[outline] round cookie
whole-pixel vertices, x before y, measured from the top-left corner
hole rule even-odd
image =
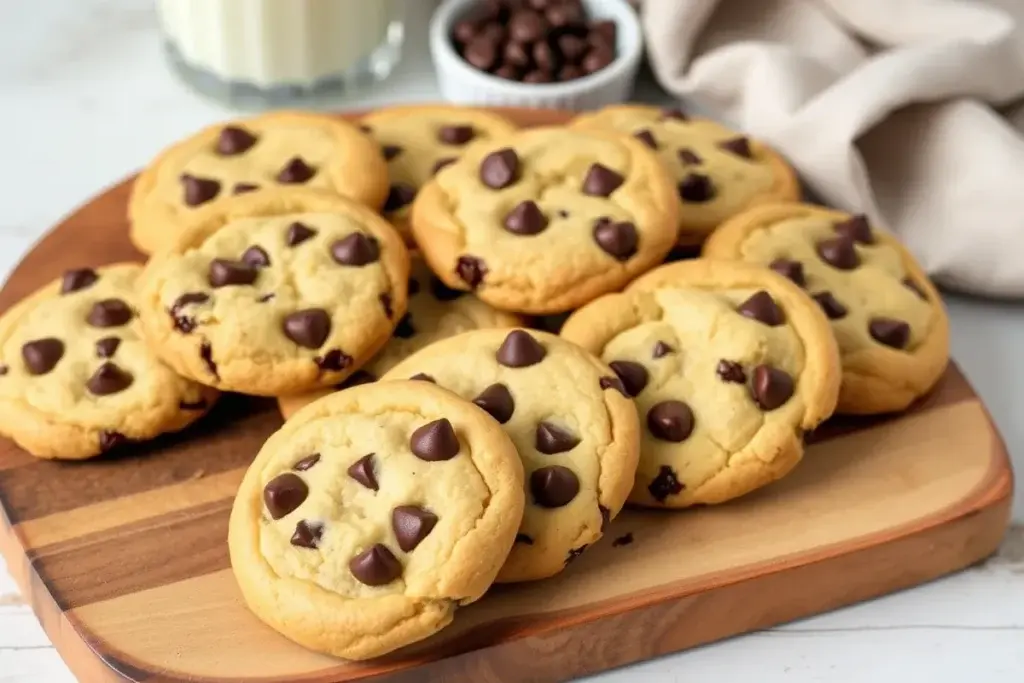
[[[419,189],[441,168],[457,159],[469,143],[510,133],[517,128],[515,124],[500,115],[484,110],[465,107],[440,105],[422,106],[413,105],[387,108],[370,113],[361,119],[360,126],[378,142],[388,163],[390,187],[384,206],[384,215],[411,245],[412,239],[409,217],[411,205]]]
[[[539,315],[567,311],[621,286],[662,260],[675,242],[678,206],[672,182],[656,155],[636,139],[614,132],[547,127],[524,130],[475,144],[456,162],[442,169],[419,193],[411,211],[414,236],[432,270],[451,288],[475,291],[481,299],[499,309]]]
[[[555,575],[601,537],[606,523],[618,514],[631,488],[638,457],[639,425],[634,404],[616,389],[618,383],[609,368],[575,345],[539,330],[478,330],[437,342],[395,366],[382,380],[418,379],[424,383],[435,382],[488,411],[502,425],[516,446],[525,468],[526,506],[515,544],[496,581],[505,583],[540,579]]]
[[[33,455],[44,458],[86,459],[130,441],[141,441],[184,428],[206,413],[216,400],[218,392],[178,376],[144,345],[136,312],[136,292],[142,266],[125,263],[94,269],[73,269],[20,302],[0,317],[0,430]]]
[[[179,223],[187,221],[197,208],[207,207],[233,195],[299,186],[337,193],[376,209],[382,205],[388,193],[387,166],[376,144],[353,125],[339,118],[305,112],[277,111],[251,118],[213,125],[170,147],[157,156],[134,182],[128,208],[131,240],[143,253],[154,253],[168,247],[177,237]]]
[[[523,508],[522,467],[510,440],[487,414],[444,390],[422,381],[358,386],[308,405],[267,440],[242,480],[230,517],[228,538],[232,568],[247,604],[259,618],[290,639],[313,650],[351,659],[372,658],[422,639],[449,625],[457,608],[475,601],[488,589],[513,543]]]
[[[391,339],[370,362],[355,372],[336,388],[327,388],[305,394],[278,397],[278,402],[282,415],[287,419],[303,406],[336,390],[375,381],[399,362],[419,350],[437,341],[468,331],[478,329],[516,327],[524,322],[517,316],[494,309],[472,296],[449,288],[436,278],[419,258],[413,258],[408,288],[408,306],[406,314],[399,320]]]
[[[828,417],[835,407],[839,383],[838,353],[825,316],[797,286],[770,271],[745,264],[704,259],[662,266],[639,279],[623,293],[604,296],[572,314],[560,334],[597,355],[617,373],[627,394],[634,397],[643,424],[640,461],[630,502],[643,506],[676,508],[725,502],[765,485],[787,474],[802,459],[803,435]]]
[[[385,344],[406,309],[406,289],[409,269],[408,254],[398,234],[372,210],[336,195],[304,189],[232,197],[199,214],[172,248],[151,258],[143,277],[140,313],[146,338],[158,355],[181,374],[213,387],[250,394],[274,396],[336,385],[371,358]]]
[[[741,260],[773,268],[797,283],[816,300],[830,320],[842,358],[842,384],[837,412],[851,414],[875,414],[902,410],[929,391],[943,375],[949,359],[949,321],[940,296],[912,255],[891,234],[872,228],[865,217],[806,204],[791,203],[760,206],[726,223],[708,240],[703,253],[713,258]]]
[[[677,110],[667,110],[641,105],[613,105],[592,113],[580,115],[570,123],[574,129],[610,129],[630,134],[657,152],[674,180],[680,205],[679,244],[696,246],[721,223],[751,206],[764,202],[798,200],[801,195],[798,179],[792,169],[781,156],[766,145],[709,120],[689,118]]]

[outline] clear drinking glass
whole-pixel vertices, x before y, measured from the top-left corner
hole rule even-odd
[[[386,78],[400,59],[404,35],[404,13],[407,0],[157,0],[159,16],[172,66],[194,89],[234,107],[261,108],[301,105],[306,107]]]

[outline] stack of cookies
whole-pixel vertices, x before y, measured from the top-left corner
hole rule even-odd
[[[670,509],[724,503],[782,478],[801,461],[804,435],[836,412],[866,414],[901,411],[936,384],[948,359],[948,322],[939,295],[905,248],[864,218],[802,203],[793,170],[768,147],[716,124],[649,107],[619,106],[578,117],[566,126],[523,129],[494,112],[436,105],[378,111],[353,124],[313,113],[274,113],[207,129],[162,153],[137,179],[130,204],[131,238],[150,261],[69,271],[0,318],[0,429],[37,457],[83,459],[183,428],[206,413],[222,391],[277,397],[286,422],[259,450],[238,491],[228,531],[232,564],[246,603],[264,622],[308,648],[346,658],[369,659],[424,638],[450,623],[457,608],[480,598],[492,584],[540,580],[556,575],[594,543],[625,505]],[[671,252],[702,245],[703,258],[666,263]]]

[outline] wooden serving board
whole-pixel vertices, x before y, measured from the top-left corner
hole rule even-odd
[[[535,584],[497,587],[481,601],[460,611],[453,626],[424,643],[376,662],[347,663],[309,652],[269,630],[246,611],[230,571],[226,540],[228,514],[235,490],[249,461],[280,421],[273,402],[229,396],[204,421],[185,432],[119,455],[78,463],[37,461],[6,440],[0,440],[0,547],[14,576],[61,655],[82,681],[174,681],[238,683],[367,681],[397,683],[456,681],[487,683],[561,681],[820,612],[914,585],[969,565],[994,552],[1007,525],[1013,478],[1005,448],[980,400],[953,365],[932,395],[899,419],[833,420],[814,435],[804,463],[784,481],[734,503],[678,513],[627,510],[612,524],[606,536],[557,578]],[[97,197],[60,224],[25,257],[0,294],[0,311],[68,268],[142,258],[128,243],[125,210],[130,180]],[[564,121],[565,113],[508,111],[525,125]]]

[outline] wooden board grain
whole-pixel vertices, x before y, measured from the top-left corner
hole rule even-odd
[[[530,585],[498,587],[480,602],[460,611],[452,627],[423,643],[375,662],[345,663],[304,650],[266,628],[246,611],[230,572],[225,539],[228,509],[245,467],[280,420],[272,402],[229,396],[210,416],[191,429],[118,456],[77,463],[40,462],[0,439],[0,551],[57,649],[82,681],[188,681],[196,683],[375,682],[471,681],[478,683],[561,681],[812,614],[920,583],[968,565],[994,552],[1006,528],[1013,478],[1003,445],[980,401],[953,365],[936,390],[909,413],[896,419],[851,419],[829,422],[812,437],[805,462],[782,482],[732,504],[677,513],[626,510],[612,525],[604,538],[555,579]],[[0,311],[67,268],[143,258],[128,243],[125,216],[128,180],[97,197],[60,224],[28,254],[0,293]],[[509,111],[524,124],[559,122],[564,113]]]

